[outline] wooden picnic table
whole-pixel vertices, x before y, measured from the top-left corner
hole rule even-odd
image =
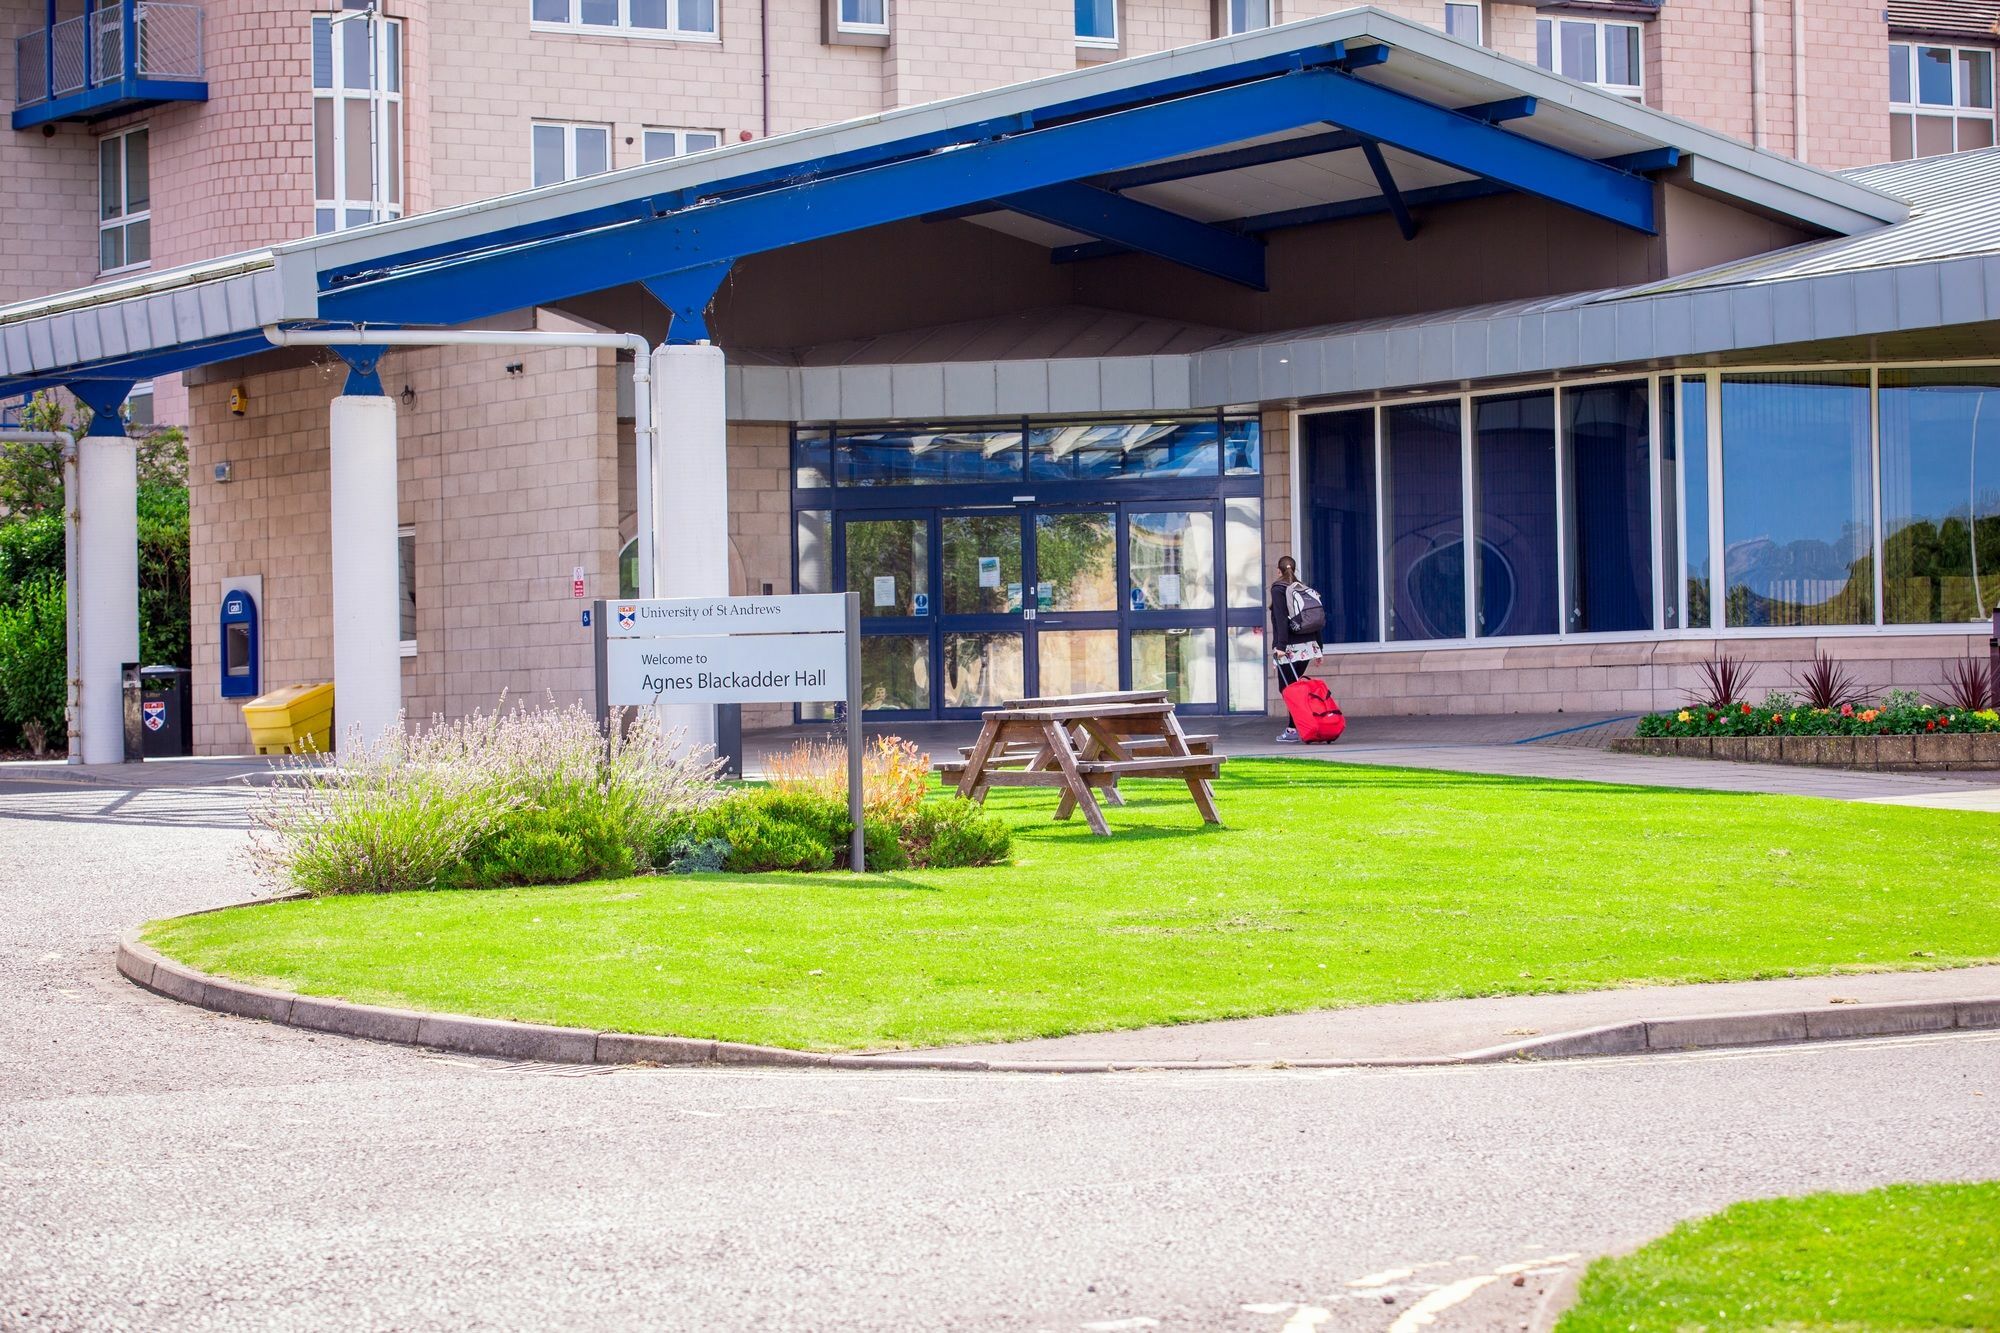
[[[1065,821],[1080,807],[1095,835],[1110,834],[1096,796],[1100,791],[1111,804],[1123,803],[1116,784],[1123,776],[1150,776],[1182,779],[1206,823],[1221,823],[1210,784],[1224,760],[1213,753],[1213,737],[1190,737],[1182,731],[1165,691],[1134,691],[1017,699],[984,714],[980,736],[958,762],[938,765],[940,774],[958,777],[957,794],[980,803],[994,786],[1051,787],[1062,791],[1055,818]]]

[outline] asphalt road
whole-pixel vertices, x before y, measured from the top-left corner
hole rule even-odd
[[[138,920],[245,897],[240,799],[205,789],[133,793],[17,785],[0,789],[0,1329],[1177,1329],[1247,1331],[1520,1329],[1553,1276],[1737,1198],[1918,1179],[2000,1178],[2000,1034],[1465,1070],[1048,1076],[854,1072],[600,1071],[500,1064],[310,1035],[201,1012],[137,991],[112,971],[110,944]]]

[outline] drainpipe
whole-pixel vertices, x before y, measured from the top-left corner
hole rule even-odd
[[[262,333],[273,346],[395,346],[406,347],[463,346],[506,348],[587,348],[629,350],[633,353],[635,453],[637,491],[638,597],[647,598],[654,596],[656,540],[653,497],[656,439],[652,399],[652,349],[644,335],[526,331],[381,329],[289,329],[266,325]]]
[[[1752,143],[1759,148],[1766,146],[1767,130],[1767,88],[1765,42],[1765,0],[1751,0],[1750,13],[1751,66],[1750,79],[1752,110]]]
[[[1805,78],[1805,54],[1806,26],[1804,14],[1804,0],[1791,0],[1794,145],[1794,157],[1801,162],[1807,160],[1807,96]]]
[[[66,646],[65,719],[68,764],[79,764],[83,761],[79,716],[80,686],[80,628],[75,599],[80,552],[75,529],[80,518],[77,446],[74,436],[68,431],[42,432],[0,428],[0,444],[59,444],[64,477],[63,494],[65,549],[65,600]]]
[[[761,138],[771,137],[772,67],[770,47],[771,34],[770,19],[770,0],[760,0],[760,44],[762,121]]]

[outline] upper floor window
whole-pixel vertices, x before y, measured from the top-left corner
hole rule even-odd
[[[532,127],[532,163],[533,185],[538,187],[610,170],[610,149],[611,131],[609,125],[537,122]]]
[[[1075,34],[1078,45],[1112,47],[1118,44],[1116,0],[1075,0]]]
[[[312,69],[314,102],[315,232],[324,233],[399,217],[403,214],[403,93],[401,81],[401,23],[350,3],[351,13],[312,19]]]
[[[1890,47],[1890,86],[1892,159],[1901,160],[1992,146],[1995,141],[1993,51],[1986,49],[1892,43]]]
[[[621,35],[672,38],[711,38],[717,35],[717,0],[531,0],[531,18],[534,25],[581,31],[613,32]]]
[[[1274,0],[1221,0],[1221,10],[1226,34],[1236,34],[1270,27],[1274,21],[1273,8]]]
[[[888,0],[837,0],[837,28],[843,32],[872,33],[888,33]]]
[[[672,129],[647,127],[643,132],[644,161],[651,162],[716,148],[721,144],[721,134],[714,131]]]
[[[1482,39],[1481,6],[1476,3],[1446,3],[1445,8],[1445,31],[1451,36],[1475,45],[1480,44]]]
[[[151,256],[150,237],[149,131],[144,126],[100,139],[100,204],[99,267],[101,273],[111,273],[149,264]]]
[[[1537,19],[1537,63],[1543,68],[1580,82],[1636,99],[1642,95],[1641,26],[1635,23],[1564,18]]]

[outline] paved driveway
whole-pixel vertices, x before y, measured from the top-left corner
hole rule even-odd
[[[1434,1071],[1055,1076],[567,1069],[492,1063],[310,1035],[197,1011],[138,991],[112,972],[110,942],[138,920],[244,897],[242,796],[204,789],[135,793],[11,786],[0,799],[0,1328],[1179,1329],[1255,1331],[1519,1329],[1550,1277],[1577,1261],[1741,1197],[1915,1179],[2000,1177],[2000,1038],[1974,1035],[1683,1057]]]

